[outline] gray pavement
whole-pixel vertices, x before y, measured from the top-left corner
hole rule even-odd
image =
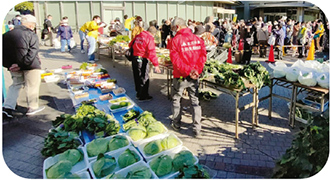
[[[269,178],[275,166],[275,161],[280,158],[291,144],[294,132],[300,128],[291,129],[288,125],[288,108],[285,101],[273,98],[273,120],[268,120],[268,100],[259,103],[259,119],[260,127],[253,129],[251,123],[252,110],[249,109],[240,113],[239,134],[239,139],[235,139],[235,109],[234,111],[235,101],[231,96],[212,89],[211,90],[219,95],[217,99],[207,102],[201,100],[202,112],[202,126],[203,137],[194,139],[191,128],[191,110],[187,96],[182,101],[185,107],[181,132],[175,132],[170,128],[171,102],[167,99],[166,82],[166,74],[153,74],[150,81],[150,94],[155,98],[149,102],[135,102],[144,110],[151,111],[159,121],[166,125],[170,132],[174,132],[193,153],[198,156],[199,162],[217,171],[216,178],[249,178]],[[43,157],[40,152],[43,146],[43,142],[51,126],[51,122],[57,116],[64,113],[74,113],[71,100],[65,86],[60,83],[42,83],[40,90],[40,105],[46,106],[45,110],[34,116],[28,117],[24,115],[26,104],[23,90],[18,100],[18,110],[22,112],[12,121],[3,120],[3,157],[9,168],[16,174],[25,178],[42,178]],[[55,69],[68,64],[73,65],[73,68],[78,68],[82,62],[87,61],[87,54],[81,54],[79,49],[74,49],[72,53],[62,53],[50,47],[41,47],[40,54],[42,61],[42,68]],[[106,55],[101,55],[101,59],[98,63],[102,64],[109,72],[110,76],[118,80],[118,84],[127,90],[127,95],[134,98],[135,94],[131,65],[125,65],[123,60],[119,60],[114,63]],[[290,97],[290,91],[276,86],[274,92]],[[240,99],[240,104],[249,104],[252,100],[252,94]],[[5,70],[6,88],[12,83],[9,73]],[[262,88],[259,94],[260,98],[269,94],[269,88]],[[260,61],[264,66],[268,67],[264,60],[253,54],[252,61]],[[289,64],[297,60],[287,55],[284,61]]]

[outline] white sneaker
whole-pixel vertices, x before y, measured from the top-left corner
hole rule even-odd
[[[84,54],[86,52],[83,50],[81,50],[81,53]]]
[[[36,109],[32,109],[30,108],[27,112],[26,114],[27,116],[36,114],[36,113],[40,112],[45,109],[45,106],[41,106],[43,107],[40,107]]]
[[[96,62],[93,60],[89,60],[88,63],[92,63],[91,64]]]

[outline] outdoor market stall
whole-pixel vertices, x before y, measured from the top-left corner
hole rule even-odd
[[[144,111],[138,106],[125,93],[125,89],[119,87],[115,79],[111,79],[107,71],[99,65],[93,64],[83,63],[78,71],[74,71],[65,73],[65,79],[67,83],[71,98],[76,109],[76,114],[72,115],[64,114],[58,117],[53,122],[53,127],[45,140],[45,145],[41,153],[48,158],[44,161],[43,174],[44,178],[83,178],[87,179],[114,178],[127,179],[132,178],[155,179],[159,178],[163,179],[178,178],[214,178],[216,174],[214,171],[203,165],[198,165],[198,158],[188,149],[176,135],[169,133],[166,127],[159,121],[157,121],[151,112]]]

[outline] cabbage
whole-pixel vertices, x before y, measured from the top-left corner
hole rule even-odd
[[[70,149],[60,154],[59,155],[58,161],[65,160],[67,160],[71,162],[73,167],[76,163],[77,163],[82,159],[83,159],[82,153],[79,150],[75,149]]]
[[[61,160],[63,161],[60,161],[55,164],[48,169],[46,171],[46,175],[48,179],[55,179],[61,176],[62,175],[70,172],[72,168],[72,163],[70,161],[66,160]]]
[[[157,121],[157,122],[152,123],[148,125],[147,130],[147,138],[160,134],[164,132],[165,132],[165,128],[164,126],[161,122]]]
[[[59,179],[82,179],[79,175],[75,174],[73,174],[70,172],[63,174],[56,178]]]
[[[106,176],[113,172],[117,165],[115,158],[109,155],[99,154],[97,158],[97,161],[93,164],[92,168],[96,177],[99,178]]]
[[[99,139],[95,139],[88,144],[87,145],[86,149],[87,149],[88,156],[91,157],[97,156],[98,154],[107,152],[108,148],[108,143],[109,141],[107,139],[103,138],[97,138]]]
[[[129,142],[125,136],[117,135],[118,136],[114,136],[110,141],[108,147],[109,147],[109,151],[112,151],[126,146],[130,143]]]
[[[120,174],[117,174],[113,173],[108,175],[104,178],[107,179],[124,179],[125,177]]]
[[[191,152],[187,150],[184,150],[180,152],[174,156],[173,162],[173,166],[176,171],[180,170],[184,167],[186,166],[195,165],[193,164],[197,161],[196,160],[194,156]]]
[[[173,135],[172,134],[162,140],[161,143],[163,149],[165,150],[173,148],[179,145],[180,143],[178,139]]]
[[[126,179],[151,179],[152,175],[152,174],[149,168],[147,167],[141,167],[137,169],[129,172],[128,173],[126,177]]]
[[[145,145],[144,150],[145,154],[149,155],[153,155],[158,153],[162,151],[163,149],[161,144],[161,140],[154,140],[156,141],[152,141]]]
[[[151,168],[156,174],[159,177],[169,174],[172,170],[172,163],[173,159],[168,155],[162,155],[154,159],[150,162],[150,166]]]
[[[120,168],[123,168],[135,163],[139,161],[140,159],[138,155],[133,151],[132,151],[129,149],[128,149],[123,152],[123,153],[119,155],[118,160],[118,164]]]
[[[142,139],[146,136],[146,128],[144,126],[138,125],[139,126],[135,126],[131,128],[130,129],[128,132],[129,136],[131,137],[133,141],[136,141]]]

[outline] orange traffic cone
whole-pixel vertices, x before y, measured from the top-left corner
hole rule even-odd
[[[232,63],[232,52],[230,47],[228,51],[228,56],[227,63],[233,64]]]
[[[307,60],[314,60],[315,48],[314,44],[314,40],[312,40],[311,45],[309,49],[308,55],[306,59]]]
[[[273,45],[271,45],[270,50],[269,56],[269,60],[265,62],[270,63],[275,63],[274,56],[274,50]]]

